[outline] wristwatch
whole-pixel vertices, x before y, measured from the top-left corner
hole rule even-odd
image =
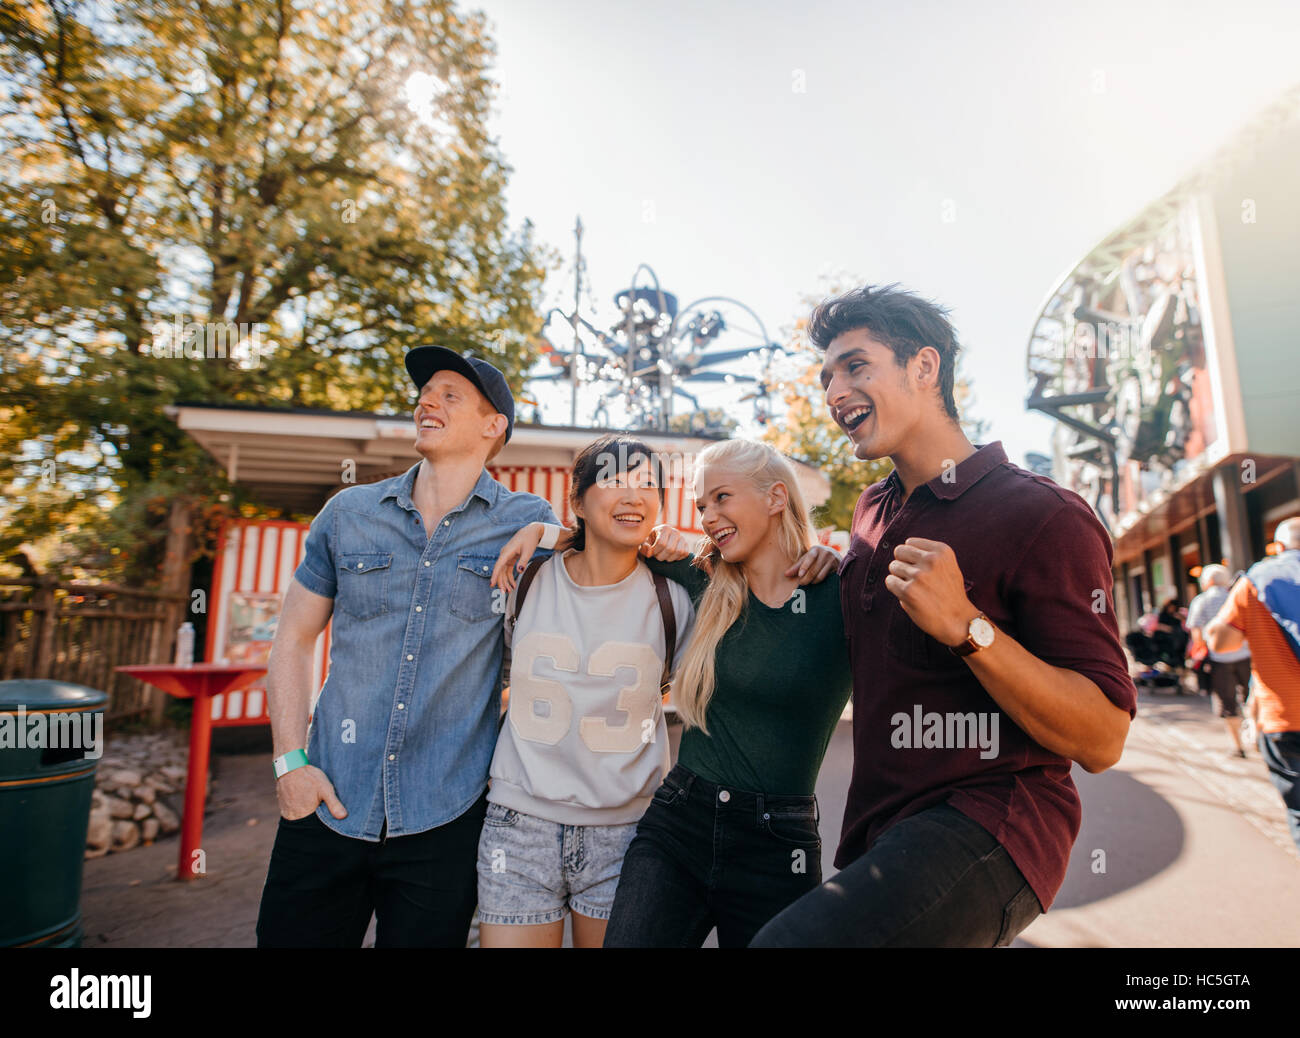
[[[969,622],[966,640],[959,645],[950,647],[950,651],[957,656],[965,657],[988,647],[994,642],[996,630],[985,613],[981,612]]]

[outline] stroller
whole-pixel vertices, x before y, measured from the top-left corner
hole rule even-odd
[[[1133,657],[1145,670],[1134,678],[1135,684],[1152,692],[1161,689],[1171,689],[1177,694],[1184,695],[1184,681],[1186,677],[1185,656],[1190,635],[1183,629],[1168,630],[1157,626],[1157,614],[1149,614],[1142,618],[1139,629],[1132,630],[1125,636],[1125,643]]]

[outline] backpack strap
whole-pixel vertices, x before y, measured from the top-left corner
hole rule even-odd
[[[550,556],[532,558],[519,581],[516,592],[513,612],[509,613],[506,620],[512,632],[516,623],[527,593],[540,567],[547,561]]]
[[[662,696],[667,694],[676,647],[676,622],[674,608],[666,577],[659,573],[652,573],[664,627],[666,652],[660,688]]]
[[[501,684],[503,690],[508,687],[513,659],[512,643],[515,625],[527,591],[541,565],[545,562],[547,557],[533,559],[525,570],[516,588],[513,610],[506,613],[504,620],[505,634],[502,659]],[[505,712],[503,709],[499,722],[499,728],[504,725]]]

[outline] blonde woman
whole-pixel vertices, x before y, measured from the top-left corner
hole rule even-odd
[[[814,786],[827,745],[852,687],[836,577],[800,587],[798,573],[818,580],[837,560],[832,551],[814,549],[813,533],[792,464],[768,446],[742,439],[708,446],[696,459],[695,498],[705,536],[696,559],[665,563],[662,559],[680,555],[679,534],[661,527],[646,551],[650,568],[686,586],[696,606],[696,628],[672,683],[672,698],[685,725],[678,762],[654,794],[626,853],[604,946],[683,947],[700,946],[715,925],[722,947],[743,947],[770,918],[821,882],[820,843]]]

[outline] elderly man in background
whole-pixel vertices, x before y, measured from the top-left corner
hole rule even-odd
[[[1274,536],[1284,551],[1257,563],[1233,586],[1224,605],[1204,631],[1209,649],[1221,653],[1239,649],[1249,639],[1255,688],[1248,707],[1259,731],[1259,748],[1285,804],[1290,835],[1300,849],[1300,516],[1280,523]]]
[[[1236,748],[1234,756],[1246,757],[1241,738],[1239,698],[1244,701],[1249,686],[1251,671],[1251,654],[1248,644],[1243,643],[1242,647],[1229,652],[1208,651],[1208,668],[1209,690],[1219,716],[1224,719]],[[1232,582],[1230,571],[1223,565],[1213,564],[1204,567],[1199,578],[1201,592],[1189,604],[1186,626],[1191,635],[1194,646],[1204,643],[1204,627],[1216,615],[1227,600]]]

